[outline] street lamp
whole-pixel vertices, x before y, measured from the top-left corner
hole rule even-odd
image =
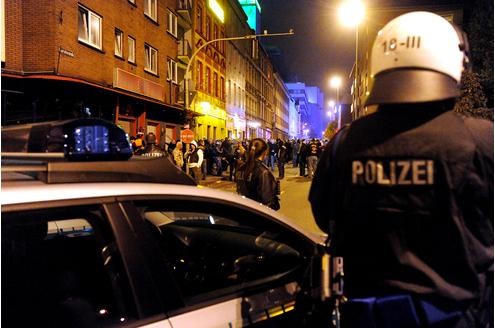
[[[365,8],[363,3],[359,0],[347,0],[342,3],[339,9],[339,13],[340,21],[346,26],[354,26],[356,35],[355,40],[356,41],[355,48],[355,61],[353,69],[349,77],[350,77],[354,71],[354,81],[355,85],[354,90],[354,98],[353,96],[354,103],[351,109],[351,113],[355,108],[357,111],[359,93],[358,68],[358,55],[359,25],[364,18],[365,14]]]
[[[189,110],[189,81],[191,77],[190,71],[193,60],[200,51],[208,45],[216,42],[225,41],[255,39],[258,37],[268,37],[279,36],[294,35],[294,30],[290,28],[289,32],[283,33],[276,33],[268,34],[265,30],[265,33],[261,34],[255,34],[235,37],[219,38],[210,40],[206,42],[199,47],[195,51],[190,58],[185,73],[184,77],[185,99],[185,106],[186,110]]]
[[[331,87],[336,89],[336,105],[338,112],[338,129],[340,129],[341,125],[341,114],[340,105],[339,90],[342,83],[342,80],[340,76],[333,76],[330,80],[330,85]]]

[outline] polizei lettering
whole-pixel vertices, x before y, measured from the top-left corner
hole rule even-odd
[[[388,160],[384,161],[368,160],[365,161],[357,160],[352,161],[352,184],[367,185],[432,185],[434,182],[434,164],[433,160]]]

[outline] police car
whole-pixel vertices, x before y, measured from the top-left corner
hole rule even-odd
[[[132,158],[132,148],[124,131],[105,121],[86,119],[2,128],[2,195],[1,199],[2,267],[2,324],[7,327],[96,327],[100,326],[153,327],[240,327],[245,326],[276,327],[329,326],[327,305],[321,301],[322,289],[321,278],[322,262],[327,263],[324,244],[326,236],[309,233],[265,206],[229,193],[196,186],[193,180],[175,167],[168,158]]]

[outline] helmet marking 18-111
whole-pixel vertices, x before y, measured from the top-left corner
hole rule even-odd
[[[373,80],[373,85],[370,95],[366,101],[366,105],[376,104],[411,103],[437,101],[457,97],[459,93],[459,84],[467,59],[466,51],[467,47],[467,42],[460,32],[444,18],[434,13],[418,11],[404,14],[390,21],[379,31],[372,47],[370,73]]]

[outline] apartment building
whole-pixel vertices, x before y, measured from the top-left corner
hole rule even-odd
[[[132,0],[112,1],[90,0],[77,1],[69,0],[1,0],[5,8],[2,17],[5,36],[2,46],[2,125],[53,120],[76,117],[97,117],[116,122],[132,136],[139,132],[155,132],[162,145],[180,137],[180,130],[187,127],[193,130],[196,138],[221,139],[227,136],[238,139],[242,138],[284,136],[288,132],[287,112],[289,96],[274,72],[274,68],[267,53],[257,39],[224,41],[218,39],[254,34],[248,23],[248,18],[238,0]]]
[[[2,64],[2,124],[10,124],[84,116],[99,117],[116,122],[131,135],[139,131],[155,133],[162,144],[172,138],[177,138],[186,114],[179,102],[179,81],[177,71],[178,53],[177,0],[137,0],[115,1],[85,0],[81,1],[61,0],[5,0],[5,60]]]
[[[184,43],[190,45],[192,54],[187,60],[192,62],[188,64],[191,77],[188,81],[188,98],[185,102],[191,111],[190,127],[195,133],[196,138],[220,139],[227,136],[226,121],[227,121],[225,99],[226,46],[225,41],[214,41],[225,38],[225,18],[224,5],[216,0],[198,0],[193,2],[187,1],[181,2],[191,4],[191,29],[184,34]]]
[[[273,136],[275,138],[279,138],[284,140],[289,138],[289,131],[290,109],[290,103],[293,101],[285,84],[281,77],[278,73],[274,73],[274,98],[275,118]],[[297,116],[295,119],[297,120]]]

